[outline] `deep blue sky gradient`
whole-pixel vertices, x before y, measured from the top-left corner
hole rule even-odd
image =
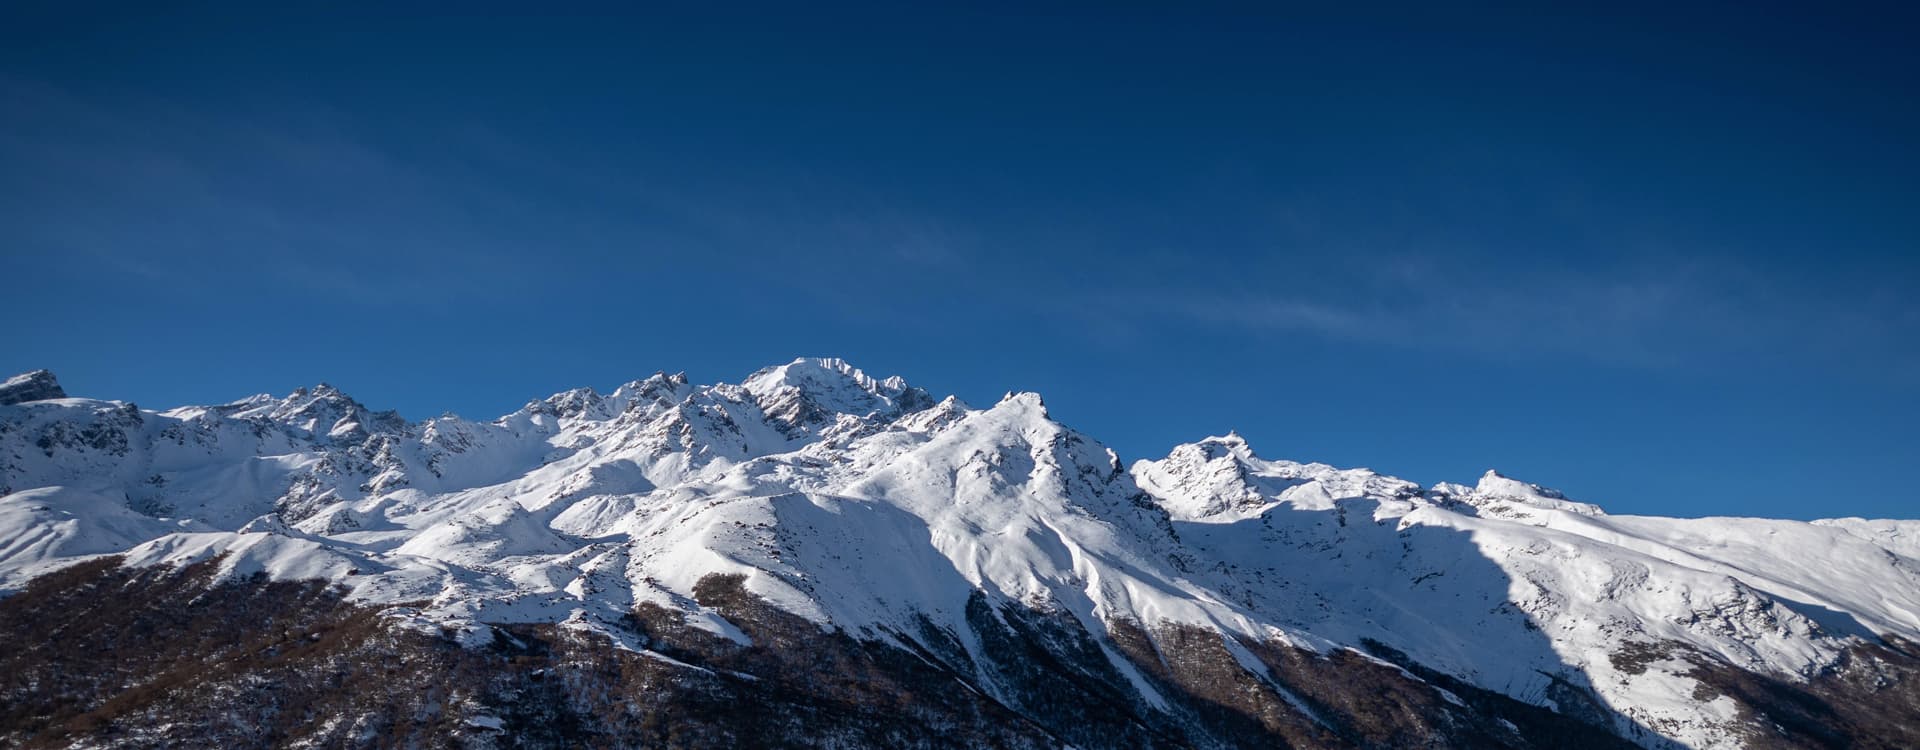
[[[1237,428],[1264,455],[1370,467],[1420,481],[1471,481],[1488,466],[1632,514],[1920,517],[1920,61],[1912,12],[1883,7],[1684,10],[1661,4],[1588,11],[1388,7],[1342,15],[1239,6],[1150,10],[1019,4],[625,8],[570,5],[566,15],[436,12],[443,4],[352,9],[300,3],[90,5],[53,2],[0,8],[0,370],[53,368],[71,393],[162,406],[220,401],[327,380],[375,407],[486,418],[569,386],[610,387],[664,368],[712,383],[800,355],[831,355],[987,406],[1008,390],[1039,390],[1058,418],[1139,459],[1175,444]]]

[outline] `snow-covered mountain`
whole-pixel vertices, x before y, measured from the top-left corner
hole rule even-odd
[[[664,372],[602,394],[587,388],[555,394],[487,423],[448,416],[417,422],[370,409],[328,385],[165,411],[67,396],[44,370],[0,383],[0,587],[19,593],[0,607],[56,597],[47,574],[108,556],[134,570],[210,570],[209,587],[320,578],[397,630],[454,634],[470,653],[530,638],[514,628],[545,623],[583,642],[740,686],[774,679],[731,650],[842,642],[910,657],[947,676],[944,690],[1011,716],[1042,745],[1393,745],[1411,742],[1544,747],[1621,742],[1651,747],[1902,746],[1920,737],[1920,521],[1623,517],[1489,470],[1476,484],[1423,486],[1370,471],[1262,458],[1238,435],[1208,438],[1129,465],[1095,440],[1054,421],[1039,395],[1019,392],[981,409],[828,359],[802,359],[709,387]],[[1048,698],[1059,673],[1101,707],[1064,709]],[[501,719],[475,713],[465,730],[484,740]]]

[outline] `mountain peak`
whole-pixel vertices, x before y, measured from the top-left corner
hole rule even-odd
[[[542,400],[536,400],[529,403],[527,408],[533,411],[549,413],[562,417],[574,417],[590,411],[604,402],[604,398],[591,387],[580,387],[556,393]]]
[[[281,424],[307,435],[351,442],[361,439],[372,433],[391,433],[403,428],[406,421],[393,411],[375,412],[330,384],[321,382],[309,387],[298,387],[282,398],[256,396],[226,405],[232,410],[227,413],[232,417],[261,419]]]
[[[320,382],[311,387],[298,387],[280,402],[282,409],[290,411],[301,411],[318,408],[322,405],[331,405],[341,408],[364,409],[365,407],[356,400],[328,383]]]
[[[793,435],[820,427],[833,421],[838,414],[866,419],[891,419],[932,406],[934,401],[925,391],[908,385],[898,376],[876,379],[841,359],[800,357],[786,364],[763,368],[748,377],[740,384],[771,420]]]
[[[1015,407],[1037,409],[1043,417],[1048,413],[1043,397],[1036,392],[1024,391],[1017,392],[1009,391],[1003,397],[998,405],[1011,405]]]
[[[1535,507],[1568,511],[1588,515],[1600,515],[1604,512],[1597,506],[1587,503],[1570,500],[1561,491],[1509,477],[1493,469],[1489,469],[1481,478],[1471,493],[1481,498],[1515,501]]]
[[[799,357],[788,363],[761,368],[742,381],[742,387],[757,394],[784,386],[835,385],[849,383],[862,390],[873,391],[881,389],[883,384],[842,359],[831,357]]]
[[[683,387],[688,386],[689,380],[685,372],[669,374],[664,371],[658,371],[643,379],[629,382],[616,389],[610,396],[616,400],[627,400],[640,399],[650,401],[675,400]]]
[[[1559,491],[1506,476],[1494,469],[1488,469],[1482,476],[1477,484],[1476,491],[1482,494],[1498,496],[1533,497],[1562,500],[1566,499],[1565,495]]]
[[[66,398],[66,394],[51,371],[44,369],[39,369],[13,376],[0,383],[0,405],[8,405],[33,401]]]
[[[1245,459],[1253,458],[1254,454],[1248,442],[1235,431],[1229,431],[1225,436],[1210,436],[1193,444],[1200,452],[1205,460],[1211,461],[1230,455]]]

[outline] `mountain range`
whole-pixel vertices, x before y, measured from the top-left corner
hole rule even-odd
[[[448,415],[418,422],[371,408],[326,384],[215,405],[152,410],[128,402],[69,397],[46,370],[0,383],[0,599],[0,745],[117,747],[181,745],[552,747],[568,746],[1017,747],[1920,747],[1920,520],[1627,517],[1491,470],[1471,484],[1422,485],[1365,469],[1265,458],[1237,434],[1207,437],[1132,463],[1052,417],[1040,395],[1018,392],[980,408],[825,358],[761,368],[738,383],[703,385],[663,372],[602,393],[585,387],[548,396],[488,422]],[[1853,492],[1841,475],[1807,495]]]

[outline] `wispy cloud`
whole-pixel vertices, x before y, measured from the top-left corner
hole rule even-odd
[[[508,201],[422,169],[353,136],[352,129],[312,109],[297,123],[208,116],[153,99],[83,97],[29,80],[0,76],[0,108],[20,115],[0,120],[0,160],[10,172],[0,183],[13,207],[14,252],[35,252],[71,258],[77,271],[123,274],[185,290],[205,290],[248,273],[251,282],[354,304],[432,305],[446,293],[485,293],[516,277],[514,260],[474,217]]]
[[[908,325],[934,326],[953,317],[940,305],[969,304],[997,315],[1073,321],[1092,336],[1119,344],[1142,336],[1207,326],[1276,340],[1290,336],[1494,359],[1548,356],[1643,367],[1822,361],[1920,379],[1920,288],[1913,277],[1838,268],[1812,279],[1739,253],[1673,250],[1561,262],[1508,247],[1497,253],[1384,247],[1396,233],[1359,237],[1303,200],[1227,205],[1222,221],[1270,215],[1265,231],[1314,252],[1147,250],[1127,236],[1129,216],[1051,217],[1008,226],[984,225],[839,176],[768,164],[752,175],[693,173],[632,159],[610,166],[569,159],[474,122],[410,136],[444,144],[443,150],[390,148],[364,134],[351,117],[306,105],[288,105],[267,116],[215,115],[152,98],[86,96],[0,74],[0,212],[13,240],[1,253],[58,255],[73,273],[108,273],[176,289],[208,292],[226,284],[264,285],[321,302],[432,308],[456,297],[503,297],[539,277],[596,278],[608,263],[634,273],[690,273],[719,260],[745,288],[793,294],[852,319],[883,317]]]
[[[1899,291],[1901,280],[1826,280],[1847,293],[1818,290],[1782,272],[1721,257],[1623,263],[1600,269],[1520,269],[1397,255],[1341,263],[1348,270],[1258,275],[1272,281],[1263,285],[1228,280],[1207,289],[1186,285],[1094,292],[1080,297],[1089,310],[1142,327],[1225,327],[1258,336],[1297,336],[1411,350],[1503,359],[1554,356],[1632,367],[1714,366],[1740,357],[1754,367],[1772,364],[1870,366],[1900,378],[1920,377],[1920,305]]]

